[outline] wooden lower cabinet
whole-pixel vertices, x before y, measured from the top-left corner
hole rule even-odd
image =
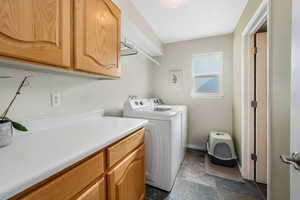
[[[144,144],[128,156],[120,163],[116,166],[109,172],[107,176],[108,182],[108,200],[140,200],[144,199],[145,193],[145,189],[144,166]]]
[[[79,200],[105,200],[106,198],[106,187],[105,180],[106,179],[102,178],[84,192],[77,198],[74,199]]]
[[[11,198],[11,200],[140,200],[144,199],[145,191],[144,164],[144,129],[141,129],[94,154],[90,156],[45,180],[33,186]],[[123,149],[124,149],[124,153],[118,153]]]

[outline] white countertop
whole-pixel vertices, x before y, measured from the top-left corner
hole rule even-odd
[[[35,131],[31,131],[28,133],[15,134],[13,143],[9,146],[0,149],[0,200],[9,198],[71,165],[115,142],[133,132],[143,127],[148,122],[144,120],[124,118],[96,116],[83,119],[82,118],[68,121],[61,118],[53,122],[52,126],[48,126],[43,122],[38,122],[39,124]],[[29,122],[27,127],[31,127]],[[61,121],[64,121],[62,126]]]

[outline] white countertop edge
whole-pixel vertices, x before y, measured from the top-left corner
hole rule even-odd
[[[136,126],[129,129],[125,131],[117,137],[113,138],[105,143],[98,146],[93,146],[90,150],[83,152],[78,153],[78,156],[71,158],[67,160],[63,163],[58,165],[47,171],[43,173],[21,182],[18,185],[14,185],[13,188],[8,189],[5,191],[0,191],[0,198],[1,200],[8,199],[23,191],[48,178],[80,161],[89,156],[121,139],[138,130],[139,129],[143,128],[148,122],[149,121],[145,120],[136,125]]]

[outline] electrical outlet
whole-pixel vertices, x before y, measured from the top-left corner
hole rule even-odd
[[[53,107],[57,107],[61,105],[61,97],[60,93],[52,93],[50,94],[50,98],[51,106]]]

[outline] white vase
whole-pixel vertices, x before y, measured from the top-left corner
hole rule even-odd
[[[8,145],[12,143],[13,132],[12,123],[10,122],[0,122],[0,148]]]

